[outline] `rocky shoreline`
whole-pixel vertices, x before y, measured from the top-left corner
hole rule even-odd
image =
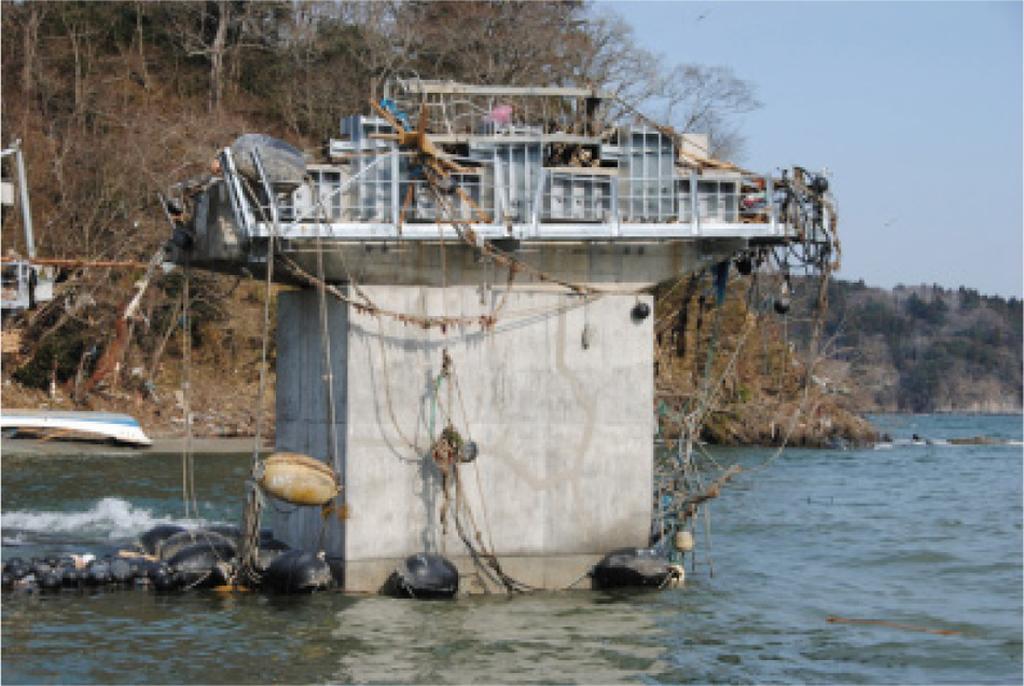
[[[874,408],[864,411],[854,410],[840,399],[816,390],[810,393],[803,407],[797,400],[781,400],[768,396],[728,404],[708,414],[700,439],[714,445],[776,447],[784,443],[793,447],[835,448],[870,445],[885,438],[871,422],[869,414],[912,414],[878,411]],[[52,398],[44,391],[26,388],[8,379],[3,385],[2,405],[11,408],[114,411],[129,414],[137,418],[145,431],[154,441],[154,447],[145,450],[150,453],[179,453],[184,439],[182,411],[173,391],[168,388],[162,395],[172,399],[170,407],[161,407],[135,394],[124,392],[109,392],[93,397],[84,406],[77,406],[59,390]],[[255,388],[230,386],[207,372],[195,384],[199,390],[191,400],[194,416],[194,449],[202,453],[251,451],[255,429],[254,403],[246,399],[250,392],[255,396]],[[264,446],[272,446],[274,434],[273,389],[271,380],[263,423]],[[670,411],[658,413],[662,436],[672,438],[679,434],[670,416],[678,409],[670,407],[672,398],[661,397]],[[935,414],[966,414],[1023,416],[1020,410],[1001,408],[989,413],[972,407],[939,412]],[[18,444],[27,446],[27,442],[5,443],[5,453]]]

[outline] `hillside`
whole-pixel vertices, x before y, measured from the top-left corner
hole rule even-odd
[[[830,308],[824,329],[836,375],[845,379],[860,411],[1021,413],[1024,396],[1022,349],[1022,303],[1019,299],[984,295],[965,287],[950,291],[937,286],[899,286],[892,290],[867,287],[863,282],[832,280],[829,291]]]
[[[395,74],[420,74],[483,83],[600,85],[640,107],[671,83],[677,123],[712,132],[713,153],[726,154],[740,145],[728,117],[758,106],[751,87],[725,68],[666,64],[637,47],[625,24],[582,3],[142,3],[5,3],[2,20],[2,128],[11,139],[20,137],[27,161],[37,242],[44,257],[92,260],[146,260],[169,233],[157,194],[173,182],[207,169],[213,153],[243,131],[266,131],[312,152],[336,130],[340,114],[365,110],[367,96]],[[874,410],[1019,410],[1021,405],[1021,302],[925,288],[888,293],[856,284],[832,283],[826,328],[830,357],[811,360],[805,352],[814,299],[796,300],[788,316],[773,314],[767,294],[779,284],[764,276],[759,283],[737,278],[719,308],[705,279],[658,291],[657,384],[664,430],[671,434],[673,418],[704,396],[704,439],[728,443],[780,443],[792,423],[792,444],[869,439],[874,433],[855,413]],[[156,281],[131,328],[119,371],[91,396],[71,401],[112,343],[114,324],[140,271],[103,268],[65,270],[54,302],[12,322],[25,332],[20,350],[3,358],[4,406],[102,407],[133,412],[155,434],[181,431],[181,274],[170,274]],[[241,435],[253,430],[262,316],[260,284],[193,273],[189,303],[194,351],[192,385],[198,430],[207,435]],[[17,212],[2,213],[4,254],[22,247]],[[680,94],[700,93],[692,103]]]
[[[720,303],[708,278],[695,277],[681,286],[667,286],[656,292],[656,386],[660,431],[669,438],[679,434],[681,417],[703,408],[701,439],[717,444],[748,445],[838,446],[876,441],[877,431],[863,418],[845,379],[840,380],[833,360],[806,354],[810,329],[800,332],[797,325],[811,323],[816,315],[816,306],[802,299],[784,316],[774,311],[773,303],[779,287],[779,275],[761,273],[751,277],[734,277]]]
[[[169,236],[167,219],[158,195],[172,184],[207,171],[214,154],[244,132],[264,132],[288,141],[315,157],[346,114],[366,111],[369,98],[391,77],[415,75],[483,84],[552,85],[585,84],[615,93],[642,110],[711,134],[712,153],[736,152],[741,141],[731,117],[758,107],[752,87],[724,67],[669,63],[639,46],[625,20],[587,3],[425,2],[329,3],[225,2],[5,2],[0,17],[0,125],[6,144],[19,138],[25,157],[39,257],[92,262],[92,267],[65,268],[53,303],[4,322],[5,331],[21,330],[20,342],[11,335],[3,361],[3,405],[121,409],[138,415],[148,430],[159,433],[181,432],[181,273],[156,280],[128,334],[118,370],[93,392],[82,386],[104,360],[139,269],[115,269],[98,263],[146,261]],[[251,432],[259,350],[260,296],[258,285],[205,274],[193,274],[190,305],[194,351],[192,385],[198,430],[210,436]],[[3,210],[0,234],[4,256],[25,251],[18,211]]]
[[[180,299],[181,274],[180,269],[158,281],[144,302],[141,321],[133,327],[132,344],[128,346],[117,368],[93,392],[75,401],[76,392],[94,361],[113,340],[98,333],[96,324],[109,314],[104,307],[93,303],[72,311],[72,324],[57,326],[53,320],[65,315],[59,308],[45,308],[26,319],[26,342],[19,353],[3,355],[3,384],[0,398],[4,407],[52,409],[84,409],[126,412],[136,417],[150,437],[172,437],[184,435],[184,364]],[[263,320],[263,283],[194,273],[190,313],[192,321],[189,403],[192,411],[195,435],[205,437],[253,436],[256,427]],[[262,435],[274,434],[274,315],[271,311],[268,357],[269,367],[263,406]],[[5,330],[17,322],[6,322]]]

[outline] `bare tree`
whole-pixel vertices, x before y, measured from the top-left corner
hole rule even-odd
[[[228,0],[180,3],[169,15],[178,41],[186,55],[200,58],[207,62],[209,70],[208,106],[209,112],[222,113],[226,76],[226,60],[237,48],[238,44],[244,37],[246,29],[252,26],[249,20],[254,9],[260,3],[239,3]]]
[[[709,135],[709,155],[717,157],[730,157],[741,153],[742,139],[735,118],[761,107],[752,84],[737,77],[728,67],[693,64],[672,64],[663,57],[642,48],[633,29],[621,16],[599,7],[587,18],[588,45],[579,55],[583,80],[598,85],[615,99],[607,115],[612,122],[629,119],[637,112],[642,112],[653,120],[668,124],[680,132],[705,133]]]

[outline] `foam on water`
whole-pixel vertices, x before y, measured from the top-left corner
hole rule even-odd
[[[25,541],[23,533],[18,533],[12,536],[2,535],[2,546],[18,546],[23,545]]]
[[[52,535],[73,536],[92,539],[122,539],[136,536],[153,527],[162,524],[175,524],[187,527],[203,526],[210,523],[202,519],[178,519],[168,516],[157,516],[151,511],[141,507],[134,506],[128,501],[114,497],[106,497],[96,502],[95,506],[83,511],[19,511],[3,512],[0,522],[5,530],[18,532],[11,538],[24,544],[23,533]],[[5,544],[8,536],[4,536]]]

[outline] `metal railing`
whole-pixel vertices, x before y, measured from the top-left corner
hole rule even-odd
[[[425,178],[415,178],[419,166],[396,150],[364,156],[354,167],[319,165],[308,168],[307,182],[279,202],[282,236],[300,238],[319,233],[321,223],[332,226],[331,235],[350,240],[406,238],[420,240],[438,236],[437,223],[445,236],[456,234],[449,224],[453,220],[475,223],[478,240],[501,237],[560,240],[656,239],[703,236],[774,237],[799,233],[799,229],[781,215],[783,192],[775,193],[770,177],[704,176],[692,171],[689,177],[660,178],[619,176],[623,169],[592,167],[550,168],[536,165],[508,177],[505,164],[484,164],[469,174],[454,175],[446,193],[448,209],[438,211],[435,193]],[[240,233],[252,237],[269,235],[265,222],[257,220],[254,205],[263,202],[251,196],[226,150],[222,156],[225,184]]]
[[[540,221],[606,222],[612,220],[615,215],[615,178],[604,175],[550,171],[542,181],[543,187],[539,217]]]
[[[309,172],[310,181],[281,201],[281,220],[287,222],[317,222],[316,203],[321,205],[320,219],[327,222],[354,223],[436,222],[453,218],[465,221],[489,223],[573,222],[680,223],[766,223],[770,221],[770,208],[766,192],[723,192],[716,182],[699,182],[695,203],[689,180],[676,179],[674,184],[661,184],[654,188],[644,179],[637,180],[597,173],[546,171],[538,178],[539,190],[502,205],[500,216],[495,215],[495,196],[491,179],[482,175],[453,175],[452,180],[472,202],[467,201],[462,194],[452,194],[451,204],[456,216],[439,216],[433,193],[425,179],[396,179],[368,174],[360,179],[345,175],[340,169],[314,169]],[[715,184],[715,189],[701,189],[703,183]]]

